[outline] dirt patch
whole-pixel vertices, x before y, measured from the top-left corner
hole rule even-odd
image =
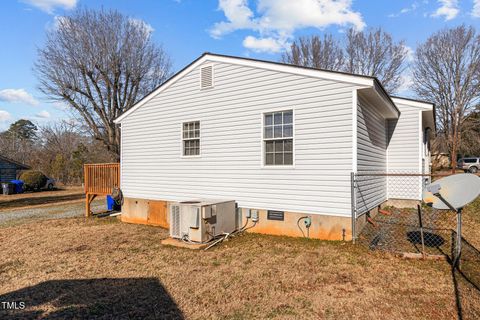
[[[85,198],[82,187],[70,187],[51,191],[32,192],[12,195],[0,195],[0,211],[16,208],[21,208],[42,205],[49,205],[53,203],[66,202],[79,201]]]
[[[457,316],[453,283],[449,266],[442,261],[422,261],[401,259],[387,253],[375,252],[346,243],[250,234],[242,235],[224,243],[210,251],[198,251],[160,245],[160,241],[168,236],[167,231],[157,227],[119,223],[115,218],[93,219],[72,218],[44,221],[0,228],[2,270],[0,292],[0,301],[26,301],[27,308],[16,313],[3,311],[6,316],[24,316],[29,318],[56,317],[114,318],[215,319],[334,319],[342,318],[383,319],[451,319]]]

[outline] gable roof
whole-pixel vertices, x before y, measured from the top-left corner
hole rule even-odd
[[[125,118],[161,92],[166,89],[196,67],[206,61],[231,63],[264,69],[318,78],[350,83],[369,88],[379,91],[379,94],[384,97],[386,101],[399,116],[400,112],[393,101],[380,82],[376,77],[329,70],[295,65],[278,62],[225,55],[206,52],[171,77],[165,82],[159,86],[140,100],[131,108],[114,120],[114,123],[119,123]]]
[[[17,169],[22,170],[26,170],[31,168],[31,167],[16,161],[1,155],[0,156],[0,160],[14,164],[17,166]]]

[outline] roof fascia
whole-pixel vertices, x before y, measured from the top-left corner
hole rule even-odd
[[[393,102],[396,104],[402,104],[422,109],[429,110],[433,110],[434,106],[434,104],[432,103],[423,102],[409,99],[405,98],[396,97],[392,97]]]

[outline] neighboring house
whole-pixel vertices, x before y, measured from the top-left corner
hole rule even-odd
[[[260,219],[252,231],[296,236],[302,235],[297,225],[298,219],[306,215],[312,216],[311,237],[326,239],[348,239],[351,234],[351,172],[373,172],[406,171],[420,173],[429,171],[429,146],[425,141],[426,127],[434,128],[433,104],[400,98],[391,98],[376,78],[308,68],[257,60],[205,53],[114,121],[121,125],[121,185],[125,199],[122,215],[122,221],[148,223],[149,216],[157,207],[166,208],[170,202],[204,198],[236,200],[245,217],[246,210],[258,208]],[[420,199],[419,189],[408,195],[396,194],[394,182],[381,176],[364,199],[361,210],[371,210],[391,197]],[[283,221],[268,219],[268,210],[283,211]],[[418,177],[418,188],[422,183]]]
[[[30,167],[3,156],[0,155],[0,183],[6,182],[10,182],[11,180],[15,180],[19,171],[22,170],[30,169]]]

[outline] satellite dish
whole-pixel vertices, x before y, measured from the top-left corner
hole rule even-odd
[[[452,209],[452,207],[456,210],[460,209],[472,202],[480,195],[480,178],[473,174],[457,174],[442,178],[426,186],[423,192],[422,198],[425,203],[430,206],[437,209]],[[451,205],[450,208],[445,202],[445,201]]]

